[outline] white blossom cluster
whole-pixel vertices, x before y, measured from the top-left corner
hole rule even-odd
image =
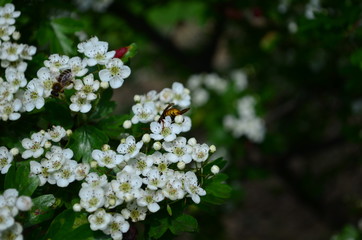
[[[161,209],[159,203],[165,199],[173,201],[189,197],[196,203],[200,203],[200,197],[206,194],[205,190],[200,187],[197,177],[193,170],[208,159],[210,149],[208,145],[204,144],[198,144],[194,138],[188,139],[179,136],[172,141],[157,142],[161,146],[153,148],[158,149],[152,155],[147,155],[141,150],[144,144],[150,143],[150,138],[144,137],[145,142],[136,140],[131,134],[119,144],[116,151],[111,150],[109,147],[105,147],[101,150],[93,150],[92,156],[99,166],[108,168],[116,171],[116,178],[109,180],[106,175],[100,175],[94,172],[87,175],[79,193],[80,203],[73,206],[76,210],[84,209],[88,212],[91,213],[88,218],[92,230],[101,230],[106,234],[110,234],[113,239],[122,239],[123,233],[127,232],[129,228],[129,221],[135,222],[144,220],[148,212],[152,213],[156,212]],[[189,171],[184,171],[186,164],[190,166]]]
[[[20,44],[13,42],[20,38],[20,33],[16,31],[15,25],[15,19],[20,16],[20,12],[15,10],[14,4],[9,3],[2,7],[0,5],[0,52],[1,68],[5,69],[5,75],[0,74],[0,117],[3,121],[12,120],[16,120],[20,118],[20,112],[22,111],[21,88],[25,87],[27,83],[27,80],[25,76],[25,72],[27,68],[27,64],[24,60],[31,60],[36,51],[36,47],[25,44]]]
[[[264,120],[258,117],[255,112],[255,107],[256,101],[254,97],[250,96],[246,96],[237,100],[237,109],[238,117],[230,114],[224,117],[224,125],[225,129],[231,131],[234,137],[238,138],[244,135],[252,141],[259,142],[263,141],[265,133],[265,125]]]
[[[22,146],[24,150],[21,155],[22,159],[35,159],[30,161],[30,172],[31,176],[38,176],[41,186],[48,182],[50,184],[55,184],[60,187],[67,187],[72,182],[76,180],[80,181],[89,173],[90,165],[86,163],[78,163],[74,160],[72,160],[73,155],[73,151],[69,148],[64,149],[57,145],[63,138],[67,136],[66,131],[62,126],[52,126],[54,127],[46,131],[42,130],[36,133],[33,133],[30,138],[26,138],[21,141]],[[2,174],[6,174],[11,165],[14,156],[19,150],[15,149],[9,150],[5,147],[0,147],[0,169]],[[41,161],[34,161],[37,159]]]
[[[0,196],[0,239],[23,239],[22,233],[23,229],[22,225],[14,220],[17,215],[18,215],[19,211],[27,211],[31,209],[33,203],[30,197],[26,196],[19,196],[19,192],[15,189],[6,189]]]
[[[233,136],[237,138],[244,135],[254,142],[260,142],[264,139],[265,131],[265,125],[263,120],[256,115],[255,110],[256,101],[255,98],[245,93],[248,83],[247,76],[245,72],[241,70],[236,70],[230,73],[231,81],[219,77],[216,73],[195,75],[191,76],[188,80],[187,85],[191,92],[193,103],[194,106],[199,107],[205,105],[208,101],[210,97],[210,93],[214,91],[221,99],[228,89],[232,88],[235,93],[243,97],[235,99],[235,103],[231,102],[231,105],[236,104],[236,108],[238,115],[237,117],[229,113],[225,113],[223,124],[225,129],[232,132]]]

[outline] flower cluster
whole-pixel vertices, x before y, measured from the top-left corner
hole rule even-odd
[[[265,125],[263,120],[257,116],[255,109],[256,101],[254,97],[246,94],[247,86],[248,85],[247,76],[243,70],[236,70],[231,73],[231,81],[228,81],[220,77],[215,73],[207,74],[194,75],[190,77],[187,83],[188,87],[191,91],[194,106],[199,107],[205,105],[209,100],[211,94],[216,94],[219,99],[225,96],[226,91],[231,92],[236,96],[230,104],[231,106],[236,105],[236,111],[239,115],[236,117],[228,112],[224,113],[223,125],[226,130],[231,131],[234,137],[237,138],[244,135],[254,142],[260,142],[264,139],[265,131]]]
[[[20,33],[16,31],[15,25],[15,18],[20,17],[20,12],[15,10],[14,5],[9,3],[2,7],[0,7],[0,52],[1,68],[5,68],[5,76],[0,76],[0,117],[3,121],[10,120],[16,120],[20,118],[20,113],[22,110],[22,93],[20,89],[26,86],[27,82],[25,75],[25,72],[27,68],[27,64],[24,60],[31,60],[36,51],[36,47],[23,44],[19,44],[11,41],[20,39]]]
[[[130,75],[131,71],[119,58],[114,58],[116,51],[108,51],[108,42],[100,41],[96,36],[78,44],[78,52],[84,55],[84,57],[77,56],[71,57],[64,55],[54,54],[50,55],[48,59],[44,61],[44,66],[37,71],[37,76],[28,82],[24,73],[28,65],[23,60],[31,60],[36,51],[35,47],[24,44],[10,43],[11,36],[14,40],[19,38],[19,33],[15,31],[14,23],[14,19],[20,15],[20,12],[14,10],[14,5],[10,4],[6,4],[0,11],[0,51],[1,67],[6,68],[5,73],[5,81],[0,78],[0,116],[2,120],[16,120],[20,118],[20,113],[33,111],[35,109],[41,109],[45,104],[45,100],[50,97],[58,97],[66,89],[75,89],[76,91],[70,98],[71,103],[69,107],[72,111],[86,113],[90,111],[92,107],[91,102],[95,100],[99,95],[100,87],[104,88],[111,87],[115,89],[121,87],[125,79]],[[100,69],[98,75],[94,72],[89,72],[89,68],[93,67],[98,64]],[[100,76],[98,80],[96,75]]]
[[[26,138],[21,141],[22,146],[24,150],[21,155],[22,159],[40,159],[40,161],[30,160],[30,174],[33,176],[38,176],[40,182],[40,186],[44,185],[47,181],[50,184],[55,184],[60,187],[67,187],[72,182],[76,180],[80,181],[89,173],[90,165],[86,163],[78,163],[74,160],[72,160],[73,155],[73,151],[68,148],[64,149],[57,145],[61,140],[67,136],[65,129],[59,126],[53,126],[53,128],[46,131],[43,130],[32,134],[30,138]],[[0,165],[1,173],[6,174],[12,163],[15,150],[14,149],[9,151],[6,147],[0,147]]]
[[[14,218],[18,215],[19,211],[28,211],[32,206],[32,201],[30,197],[26,196],[19,196],[19,192],[15,189],[6,189],[0,197],[0,239],[23,239],[22,232],[23,229],[20,223],[16,222]]]

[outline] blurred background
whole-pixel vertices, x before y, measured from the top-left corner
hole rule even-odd
[[[165,87],[171,88],[173,81],[181,82],[190,89],[192,96],[191,110],[187,113],[193,120],[193,131],[188,136],[196,137],[198,141],[216,145],[218,150],[216,154],[228,160],[228,164],[223,171],[229,175],[228,183],[233,187],[233,194],[216,209],[202,204],[189,210],[199,220],[200,233],[181,235],[178,239],[272,240],[303,239],[362,239],[358,224],[362,214],[362,157],[361,150],[362,130],[362,2],[355,0],[309,0],[303,1],[281,0],[277,1],[195,0],[135,0],[131,1],[93,0],[55,1],[35,0],[14,0],[15,7],[22,12],[18,28],[22,35],[22,42],[39,46],[37,51],[75,55],[77,43],[93,36],[110,43],[110,49],[118,49],[136,43],[138,51],[128,64],[133,72],[121,88],[114,92],[118,113],[130,113],[134,94],[144,94],[151,90],[161,91]],[[60,42],[49,44],[49,38],[57,38]],[[42,61],[45,56],[38,53],[35,60]]]

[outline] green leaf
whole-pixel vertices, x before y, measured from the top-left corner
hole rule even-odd
[[[183,232],[196,232],[198,229],[198,224],[196,219],[189,215],[183,214],[179,216],[171,221],[171,225],[169,227],[170,231],[174,234],[177,235]]]
[[[44,195],[34,198],[33,200],[33,204],[34,204],[30,212],[29,213],[29,217],[27,221],[25,226],[29,226],[37,224],[47,220],[53,217],[55,209],[53,207],[56,201],[56,198],[51,194],[46,194],[48,195]]]
[[[44,109],[45,107],[45,112],[42,113],[42,117],[46,120],[48,126],[51,125],[59,125],[65,128],[66,129],[70,129],[73,125],[73,121],[69,107],[65,104],[61,104],[63,103],[58,99],[54,99],[46,103]]]
[[[111,101],[111,98],[113,94],[113,92],[112,88],[109,88],[102,92],[102,93],[99,101],[94,108],[92,115],[91,114],[90,119],[97,119],[106,117],[114,111],[116,105],[114,101]]]
[[[82,159],[82,162],[86,162],[89,163],[92,159],[91,154],[94,149],[101,149],[102,145],[108,143],[108,139],[107,135],[97,128],[89,125],[86,125],[81,127],[74,131],[72,135],[69,144],[69,148],[73,149],[75,159],[79,161]]]
[[[359,232],[355,227],[351,225],[346,225],[341,232],[336,235],[335,235],[330,239],[333,240],[343,240],[360,239],[361,236]]]
[[[157,219],[151,222],[150,225],[149,231],[148,233],[149,237],[157,239],[159,239],[168,229],[169,228],[168,217],[164,217],[164,218]]]
[[[108,137],[114,139],[118,139],[120,135],[120,133],[124,131],[123,124],[124,121],[128,119],[130,119],[129,115],[121,114],[123,115],[114,115],[107,118],[103,119],[98,122],[97,127],[101,129]]]
[[[66,239],[89,240],[94,239],[94,235],[93,231],[89,228],[89,224],[87,220],[86,215],[80,213],[76,213],[69,209],[63,212],[56,217],[52,222],[44,238],[44,239],[61,240]]]
[[[167,206],[167,211],[170,217],[171,215],[172,217],[172,209],[168,203]]]
[[[35,190],[39,185],[39,178],[36,176],[29,176],[30,172],[30,168],[29,161],[25,161],[27,162],[22,162],[22,163],[15,167],[14,165],[10,168],[8,173],[5,178],[5,189],[11,188],[15,188],[19,191],[19,195],[22,195],[31,196]]]
[[[207,180],[204,185],[203,187],[207,193],[206,196],[203,196],[201,201],[204,202],[214,204],[219,204],[223,203],[226,199],[230,197],[231,195],[232,188],[224,182],[229,177],[225,174],[220,173],[216,175],[212,178]]]

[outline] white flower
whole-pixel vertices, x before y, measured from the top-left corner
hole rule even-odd
[[[95,188],[102,187],[106,186],[108,182],[107,180],[107,176],[103,174],[104,175],[99,176],[97,173],[93,172],[88,174],[85,180],[87,181],[82,183],[82,187],[88,187]]]
[[[59,142],[62,138],[66,136],[66,131],[63,127],[59,126],[53,126],[53,128],[48,130],[45,134],[45,137],[50,140],[54,142]]]
[[[23,50],[24,46],[23,44],[18,44],[9,42],[5,42],[1,44],[0,59],[5,60],[7,60],[11,62],[15,62],[15,61],[19,60],[20,55]]]
[[[87,61],[88,66],[94,66],[97,64],[105,65],[110,59],[114,57],[115,53],[115,51],[106,52],[108,51],[108,43],[103,41],[99,41],[97,37],[94,37],[83,43],[78,44],[78,51],[82,53],[89,58]]]
[[[31,46],[24,44],[24,47],[21,53],[20,57],[23,59],[28,60],[32,60],[32,56],[36,53],[36,47],[32,46]]]
[[[192,147],[188,145],[187,144],[186,138],[182,137],[177,137],[176,139],[171,142],[163,142],[163,147],[168,153],[165,154],[165,157],[169,160],[174,163],[179,162],[190,163],[192,159],[191,155],[192,149]]]
[[[131,120],[133,124],[135,124],[139,122],[144,123],[152,122],[157,113],[155,104],[152,102],[147,102],[143,104],[141,103],[135,104],[137,105],[132,106],[132,110],[134,114],[133,118]]]
[[[8,208],[2,207],[4,208],[0,208],[0,232],[12,226],[14,223],[15,222],[11,212]]]
[[[90,111],[92,106],[89,100],[86,98],[89,96],[81,92],[77,92],[75,95],[71,96],[70,100],[72,102],[69,107],[72,111],[86,113]]]
[[[127,164],[133,167],[138,175],[143,174],[141,175],[146,175],[147,173],[150,169],[153,163],[152,159],[147,156],[147,155],[143,153],[139,153],[133,158],[131,158]]]
[[[184,108],[190,106],[190,100],[191,98],[188,89],[184,88],[183,84],[176,82],[175,81],[172,85],[172,90],[174,94],[173,99],[173,101],[172,101],[174,104]]]
[[[92,154],[92,158],[97,161],[99,166],[104,167],[110,168],[111,169],[115,167],[119,164],[124,160],[124,157],[122,155],[116,154],[116,152],[112,150],[101,151],[96,149],[97,150],[93,150]]]
[[[71,182],[75,181],[75,177],[74,170],[76,168],[77,164],[78,163],[74,160],[68,160],[63,164],[62,168],[57,171],[53,173],[54,178],[56,181],[57,186],[62,187],[67,187]]]
[[[37,71],[37,76],[40,82],[44,89],[44,97],[49,97],[51,93],[53,86],[53,85],[56,81],[56,79],[55,74],[50,71],[49,68],[43,67]]]
[[[42,155],[44,151],[43,147],[45,143],[46,139],[43,134],[39,133],[35,133],[31,135],[31,139],[27,138],[23,139],[22,142],[22,146],[26,149],[22,154],[22,158],[27,159],[31,157],[37,158]]]
[[[184,176],[184,185],[185,189],[188,194],[197,205],[200,201],[200,196],[202,196],[206,195],[206,191],[200,187],[199,188],[197,178],[194,172],[188,171]]]
[[[150,135],[152,139],[156,140],[160,140],[164,139],[164,141],[168,141],[166,142],[172,141],[176,138],[176,134],[180,134],[181,130],[180,126],[174,123],[172,123],[171,117],[167,116],[164,120],[159,123],[160,122],[153,122],[150,124],[150,128],[152,132]]]
[[[164,187],[166,183],[166,176],[160,172],[157,168],[153,168],[149,171],[148,171],[145,178],[143,178],[143,183],[146,184],[148,189],[153,190],[157,190],[159,187],[160,189]]]
[[[159,96],[160,100],[165,103],[169,103],[172,102],[172,101],[174,97],[174,92],[169,88],[165,88],[160,92]]]
[[[15,222],[12,226],[3,231],[0,231],[0,239],[1,239],[8,240],[6,239],[22,240],[23,238],[22,234],[21,234],[23,229],[21,225],[17,222]]]
[[[1,148],[0,146],[0,164],[1,174],[6,174],[11,166],[11,164],[13,160],[13,156],[6,147],[2,146]]]
[[[13,25],[15,22],[15,18],[19,17],[20,15],[20,11],[15,11],[15,7],[13,4],[9,3],[8,3],[1,9],[0,16],[0,24],[7,25]]]
[[[242,91],[247,87],[248,82],[246,73],[242,70],[235,70],[231,73],[231,77],[237,90],[241,92]]]
[[[90,214],[88,217],[88,220],[90,224],[90,228],[94,231],[99,230],[104,230],[110,222],[112,218],[112,215],[108,213],[106,213],[104,209],[100,208],[101,209],[97,209],[97,210],[94,214]]]
[[[105,200],[104,207],[108,208],[106,209],[111,209],[116,207],[122,204],[123,203],[123,199],[118,198],[110,183],[106,183],[108,184],[104,187],[105,193]]]
[[[80,201],[80,205],[88,212],[93,212],[97,210],[99,208],[103,206],[105,200],[104,197],[104,190],[100,187],[93,188],[89,187],[82,187],[79,193]]]
[[[88,71],[87,67],[87,63],[86,59],[81,59],[81,58],[77,56],[69,59],[68,64],[69,68],[70,68],[73,75],[74,76],[81,77],[85,75]]]
[[[76,180],[81,181],[79,180],[83,180],[88,174],[90,169],[90,165],[87,163],[79,163],[75,169],[74,171]]]
[[[83,82],[82,80],[75,80],[74,83],[74,88],[79,91],[86,96],[85,98],[89,101],[95,100],[97,97],[97,95],[93,92],[96,92],[99,88],[100,84],[98,80],[94,80],[93,74],[90,74],[83,78]]]
[[[121,214],[117,213],[113,214],[112,218],[107,227],[108,228],[103,229],[103,232],[108,235],[111,235],[112,239],[117,240],[122,240],[123,238],[123,233],[125,233],[129,231],[130,225],[124,218]]]
[[[69,68],[68,64],[69,58],[69,57],[65,55],[53,54],[49,56],[49,60],[45,60],[44,63],[45,66],[50,69],[51,72],[57,73],[61,71]]]
[[[206,144],[197,144],[193,146],[192,157],[194,161],[198,162],[202,162],[206,161],[209,155],[209,146]]]
[[[16,28],[13,26],[0,26],[0,39],[4,41],[8,41],[10,40],[10,36],[15,32]],[[1,22],[1,17],[0,20]]]
[[[35,79],[33,79],[27,84],[27,88],[23,96],[23,105],[26,111],[29,112],[33,110],[35,108],[39,109],[43,107],[45,103],[45,101],[43,97],[44,89],[42,85]]]
[[[39,162],[35,161],[30,161],[30,176],[38,176],[39,180],[40,180],[40,184],[38,185],[42,186],[47,182],[48,178],[50,173],[49,173],[47,168],[42,166]]]
[[[134,198],[138,198],[140,194],[140,189],[142,185],[142,178],[138,175],[136,175],[134,170],[131,166],[126,166],[122,171],[117,173],[117,179],[111,181],[111,185],[114,192],[116,193],[117,197],[128,202],[134,199]]]
[[[149,211],[153,213],[158,211],[160,208],[160,207],[157,203],[163,200],[164,198],[164,197],[161,191],[146,190],[145,192],[144,190],[140,198],[137,199],[137,203],[138,205],[143,207],[147,207]]]
[[[0,105],[0,113],[1,117],[4,121],[8,120],[8,119],[13,121],[19,119],[21,115],[17,112],[21,109],[22,105],[20,99],[15,99],[14,101],[3,104],[5,105]]]
[[[121,214],[125,217],[123,218],[127,219],[131,218],[132,222],[144,221],[142,220],[144,220],[146,216],[147,208],[145,207],[138,206],[136,202],[132,202],[128,203],[126,208],[121,211]]]
[[[107,63],[106,64],[106,69],[102,69],[99,73],[99,78],[100,76],[101,81],[108,82],[109,82],[111,87],[115,89],[121,87],[123,83],[125,78],[126,78],[130,75],[131,71],[131,70],[128,66],[124,65],[122,61],[121,60],[117,58],[113,58]]]
[[[181,129],[181,132],[187,132],[191,130],[192,125],[191,118],[187,116],[186,116],[179,115],[175,117],[183,117],[183,121],[179,123],[178,124],[175,120],[175,124],[179,125]]]
[[[135,138],[132,136],[128,136],[126,139],[125,143],[121,143],[117,148],[117,152],[123,154],[125,162],[126,161],[127,161],[131,158],[135,157],[139,152],[142,146],[143,146],[143,142],[142,141],[136,142]]]
[[[176,200],[184,198],[185,194],[185,190],[184,192],[183,187],[182,181],[176,178],[173,178],[168,181],[166,185],[162,190],[163,195],[167,198],[171,200]]]
[[[13,68],[7,68],[5,72],[5,77],[8,82],[9,82],[13,89],[12,88],[12,92],[17,92],[20,87],[25,87],[27,83],[27,81],[23,72],[17,71]]]

